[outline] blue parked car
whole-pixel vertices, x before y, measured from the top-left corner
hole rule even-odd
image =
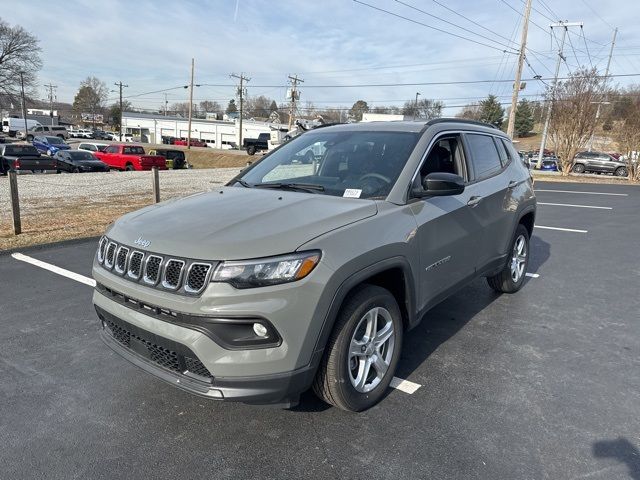
[[[542,161],[541,169],[539,170],[554,171],[559,171],[558,165],[558,161],[557,157],[544,157]]]
[[[33,140],[32,145],[40,152],[46,154],[50,156],[54,156],[58,151],[71,149],[71,147],[61,138],[53,136],[36,136]]]

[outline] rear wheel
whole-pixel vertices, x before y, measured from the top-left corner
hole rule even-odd
[[[76,168],[73,168],[72,173],[80,173],[80,171],[78,167],[74,167]]]
[[[128,171],[134,171],[134,168],[132,164],[127,164],[125,170]]]
[[[575,164],[573,168],[573,172],[576,173],[584,173],[585,171],[585,166],[582,164]]]
[[[250,155],[254,155],[256,152],[256,147],[254,146],[251,146],[247,147],[247,154]]]
[[[511,245],[510,253],[507,263],[501,272],[491,277],[487,277],[487,281],[490,287],[496,291],[502,293],[516,293],[523,285],[529,261],[529,231],[521,224],[519,224],[514,235]]]
[[[626,167],[618,167],[615,171],[614,173],[615,175],[620,177],[624,177],[628,176],[628,171]]]
[[[363,285],[346,299],[339,314],[331,336],[328,341],[324,356],[313,386],[314,393],[326,402],[347,411],[360,411],[370,408],[382,398],[392,379],[399,359],[402,343],[403,326],[400,310],[393,295],[385,289],[374,285]]]

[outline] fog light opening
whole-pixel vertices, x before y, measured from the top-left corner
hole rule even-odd
[[[266,327],[263,324],[259,323],[254,323],[253,326],[253,330],[255,334],[259,337],[263,338],[267,337],[268,331]]]

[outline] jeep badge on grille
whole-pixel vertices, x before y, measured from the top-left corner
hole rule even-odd
[[[145,240],[141,235],[134,243],[144,248],[148,248],[150,246],[151,242],[147,240]]]

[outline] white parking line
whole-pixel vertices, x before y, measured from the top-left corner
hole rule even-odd
[[[526,277],[535,278],[539,278],[540,275],[536,273],[528,273],[528,271],[525,275]]]
[[[410,381],[401,379],[397,377],[393,377],[390,384],[390,387],[397,389],[403,392],[408,394],[412,394],[416,392],[421,386],[421,385]]]
[[[580,208],[599,209],[608,210],[612,210],[612,207],[593,206],[589,205],[566,204],[560,203],[553,203],[537,202],[538,205],[558,206],[573,207]]]
[[[573,229],[567,228],[553,227],[547,226],[535,225],[534,228],[561,231],[577,233],[587,233],[587,230]]]
[[[92,287],[96,286],[95,280],[68,270],[56,266],[36,259],[20,253],[13,253],[12,257],[17,260],[22,261],[41,268]]]
[[[20,253],[13,253],[12,257],[19,261],[25,262],[52,272],[92,287],[95,287],[96,283],[93,279],[87,277],[56,266],[28,256]],[[408,394],[414,394],[422,385],[407,380],[401,379],[397,377],[393,377],[390,384],[392,388],[396,389]]]
[[[599,195],[622,196],[628,196],[628,194],[620,193],[595,192],[581,191],[563,190],[541,189],[535,189],[535,192],[544,192],[565,193],[584,194]]]

